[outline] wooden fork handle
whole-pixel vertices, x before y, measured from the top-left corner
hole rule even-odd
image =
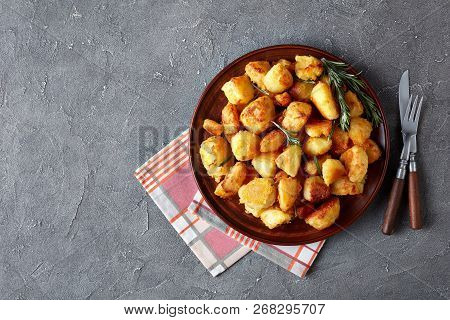
[[[410,170],[408,178],[408,197],[409,207],[410,227],[417,230],[422,228],[423,223],[422,218],[420,198],[419,182],[416,167],[415,154],[411,153],[410,160]]]

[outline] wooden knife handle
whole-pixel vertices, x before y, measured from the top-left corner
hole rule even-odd
[[[410,170],[408,178],[408,199],[409,205],[410,227],[413,229],[421,229],[423,225],[421,210],[420,195],[418,173],[417,175],[415,160],[415,155],[411,154]]]
[[[396,178],[394,181],[391,191],[388,204],[385,212],[384,217],[382,228],[382,232],[387,235],[391,235],[394,231],[397,218],[397,214],[402,196],[404,185],[404,179]]]

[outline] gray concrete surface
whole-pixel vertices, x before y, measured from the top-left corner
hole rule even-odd
[[[0,0],[0,189],[0,299],[200,299],[262,298],[291,299],[368,299],[440,299],[449,297],[450,274],[449,209],[450,110],[449,51],[450,10],[448,1],[225,1],[88,1]],[[265,46],[285,43],[307,44],[328,50],[355,64],[376,88],[387,114],[392,135],[392,158],[388,176],[381,192],[366,214],[347,231],[329,239],[306,279],[302,280],[255,254],[250,254],[222,275],[214,278],[203,268],[134,179],[132,173],[142,160],[171,140],[174,128],[186,128],[194,106],[204,86],[221,68],[244,53]],[[409,230],[406,208],[402,208],[403,219],[397,233],[389,238],[380,233],[380,224],[399,153],[400,139],[397,106],[397,86],[402,70],[410,68],[414,92],[426,95],[419,140],[419,159],[426,227],[420,231]],[[145,138],[152,147],[146,155],[139,152],[139,130],[155,127],[161,134]]]

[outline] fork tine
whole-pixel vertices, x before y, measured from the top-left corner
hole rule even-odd
[[[423,96],[422,96],[419,102],[419,104],[415,115],[414,122],[417,127],[420,117],[421,109],[423,100]]]
[[[409,121],[413,121],[414,120],[414,116],[416,112],[417,108],[418,96],[416,96],[414,100],[413,106],[412,107],[411,112],[409,116]]]
[[[410,95],[408,102],[407,108],[404,115],[403,122],[409,121],[408,120],[409,114],[411,110],[412,95]]]

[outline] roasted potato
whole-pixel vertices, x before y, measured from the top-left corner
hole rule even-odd
[[[289,71],[294,72],[295,66],[296,65],[292,62],[288,60],[284,59],[280,59],[274,64],[280,64],[287,68]]]
[[[317,166],[314,160],[315,159],[312,159],[305,162],[304,169],[306,173],[312,176],[317,175],[319,174]],[[323,169],[322,167],[324,162],[328,159],[329,159],[332,157],[328,154],[324,154],[324,155],[317,157],[318,162],[317,160],[321,172]]]
[[[227,198],[232,196],[238,193],[239,188],[241,187],[245,180],[247,175],[247,170],[246,165],[242,162],[238,162],[232,167],[231,167],[229,171],[225,177],[217,186],[215,192],[216,195],[222,198]]]
[[[276,165],[282,170],[292,177],[296,176],[300,167],[301,162],[302,150],[300,146],[296,145],[289,145],[276,159]]]
[[[330,190],[328,186],[327,186],[322,178],[318,176],[313,176],[305,179],[303,190],[303,198],[312,203],[316,203],[322,201],[330,196]]]
[[[287,92],[283,92],[285,93],[278,94],[274,96],[276,104],[282,107],[286,107],[291,103],[292,99],[289,93]]]
[[[304,219],[308,216],[313,212],[315,211],[315,208],[310,204],[305,204],[305,205],[298,207],[297,206],[295,211],[296,215],[299,219]]]
[[[302,188],[300,182],[294,178],[289,177],[285,178],[281,178],[278,183],[278,202],[281,210],[286,212],[292,208]]]
[[[368,156],[368,163],[370,164],[378,160],[381,156],[381,150],[379,146],[371,139],[367,139],[362,146],[366,152]]]
[[[236,106],[230,103],[228,103],[222,110],[222,120],[223,130],[225,135],[230,135],[230,136],[235,134],[239,131],[240,125],[239,118],[239,114]]]
[[[264,178],[272,178],[274,177],[277,170],[277,167],[275,161],[278,156],[278,153],[274,152],[271,152],[267,153],[261,153],[254,158],[253,158],[252,162],[251,162],[256,171]]]
[[[240,131],[234,135],[231,140],[231,148],[233,153],[237,160],[241,161],[245,161],[250,160],[257,156],[259,154],[260,142],[260,137],[252,132],[246,131]]]
[[[330,81],[329,75],[325,74],[322,74],[321,78],[320,76],[320,81],[321,81],[329,85],[331,84]]]
[[[278,171],[275,175],[274,178],[275,184],[278,184],[280,180],[284,178],[288,178],[290,176],[285,173],[285,172],[281,170],[282,171]]]
[[[344,165],[347,170],[348,174],[349,180],[353,182],[360,182],[364,180],[368,169],[368,158],[367,154],[363,148],[359,146],[354,146],[349,149],[342,154],[340,158],[341,161]]]
[[[257,218],[260,218],[261,213],[266,209],[258,209],[254,208],[250,205],[246,204],[244,204],[245,210],[246,212],[251,214]]]
[[[335,159],[329,159],[325,161],[324,161],[322,165],[322,174],[325,184],[328,186],[333,183],[341,177],[346,175],[347,174],[346,170],[344,166],[339,160]]]
[[[271,122],[275,117],[275,108],[272,99],[267,96],[263,96],[256,99],[247,105],[243,110],[240,115],[240,119],[242,123],[248,131],[258,134],[266,130],[272,125]]]
[[[203,141],[200,147],[200,154],[202,162],[209,176],[213,177],[216,181],[220,181],[221,177],[225,176],[228,172],[233,162],[233,159],[229,144],[225,139],[219,136],[212,136],[207,139]]]
[[[312,156],[316,156],[321,155],[327,153],[330,149],[332,144],[332,140],[329,139],[324,137],[309,137],[305,142],[303,148],[303,150],[307,155]]]
[[[255,178],[247,184],[242,186],[241,187],[238,192],[240,203],[250,207],[251,208],[256,210],[268,208],[274,204],[276,200],[276,190],[274,180],[270,178]]]
[[[344,95],[344,98],[346,103],[349,108],[351,118],[352,117],[358,117],[362,115],[364,110],[361,101],[360,101],[355,93],[351,91],[347,91]]]
[[[305,132],[311,137],[318,137],[323,136],[328,137],[331,132],[332,128],[332,121],[328,120],[311,120],[306,124],[305,128]]]
[[[270,132],[262,138],[260,145],[260,151],[263,152],[271,152],[279,150],[285,143],[286,141],[286,137],[284,133],[280,130],[277,129]]]
[[[348,179],[349,178],[345,176],[340,178],[333,183],[332,183],[330,187],[331,191],[331,194],[336,195],[342,196],[347,195],[355,195],[363,193],[364,187],[364,182],[352,182]]]
[[[276,207],[272,207],[264,210],[260,213],[260,217],[262,221],[269,229],[273,229],[283,224],[290,222],[293,216],[292,214],[284,212],[280,209]]]
[[[289,131],[298,132],[301,130],[308,120],[311,114],[312,110],[311,105],[307,103],[294,101],[290,103],[286,110],[285,109],[284,117],[281,123],[282,127]]]
[[[220,124],[214,121],[209,119],[205,119],[203,123],[203,128],[209,133],[213,135],[219,136],[222,134],[223,130],[223,126]]]
[[[339,155],[346,151],[347,150],[352,146],[352,143],[348,134],[348,132],[344,131],[337,126],[336,126],[333,133],[332,138],[332,145],[331,149],[332,151],[335,155]]]
[[[246,65],[245,70],[246,74],[249,76],[250,80],[254,83],[260,88],[264,90],[266,90],[266,88],[263,81],[264,77],[270,69],[271,67],[268,61],[254,61],[254,62],[250,62]]]
[[[372,131],[372,127],[371,123],[367,120],[363,118],[357,117],[353,118],[351,118],[349,131],[348,132],[350,138],[355,145],[360,145],[361,147],[370,136]]]
[[[293,76],[286,67],[281,64],[276,64],[271,68],[265,76],[263,81],[266,88],[269,92],[276,93],[281,93],[285,91],[291,87],[293,83]]]
[[[323,68],[322,64],[320,60],[312,56],[296,56],[295,59],[296,63],[295,64],[295,72],[298,78],[302,80],[315,80],[323,73]]]
[[[314,87],[311,92],[311,99],[314,104],[318,110],[324,118],[329,120],[333,120],[338,118],[340,113],[336,102],[332,93],[331,87],[327,83],[319,81]]]
[[[231,104],[240,105],[245,105],[253,99],[255,92],[255,90],[248,76],[247,75],[243,75],[238,77],[234,77],[223,85],[221,89],[224,93],[228,100]]]
[[[293,100],[302,101],[308,101],[310,100],[311,92],[315,85],[315,83],[302,81],[296,81],[291,88],[290,87],[289,94],[295,99]]]
[[[336,197],[334,197],[329,200],[323,204],[315,211],[305,218],[305,222],[309,225],[318,230],[322,230],[332,225],[336,220],[339,216],[340,210],[340,200]]]

